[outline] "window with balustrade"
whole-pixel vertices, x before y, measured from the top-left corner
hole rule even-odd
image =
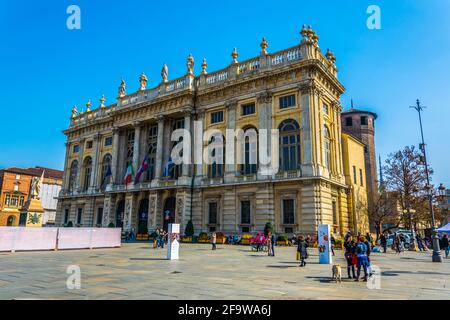
[[[78,173],[78,162],[77,160],[73,160],[71,164],[69,178],[69,183],[68,187],[69,191],[74,191],[76,186],[76,182]]]
[[[299,169],[301,160],[300,155],[301,150],[300,139],[300,127],[296,120],[289,119],[282,122],[279,127],[279,133],[280,137],[279,148],[280,166],[282,171],[293,171]]]
[[[147,143],[148,153],[148,157],[149,165],[146,176],[146,181],[150,181],[154,179],[155,177],[156,156],[157,146],[158,126],[156,125],[152,125],[149,127],[148,134]]]
[[[83,187],[83,191],[87,191],[90,185],[90,181],[92,172],[92,159],[91,157],[87,157],[84,161],[83,165],[84,173]]]
[[[216,135],[210,138],[210,142],[208,146],[209,150],[210,164],[208,164],[208,178],[218,178],[223,177],[224,172],[225,154],[225,144],[224,139],[222,135]]]
[[[112,157],[110,154],[106,154],[103,158],[102,163],[101,186],[102,190],[104,190],[105,189],[107,184],[110,182],[111,178],[110,174],[109,177],[107,176],[110,171],[111,173],[112,167]]]
[[[241,175],[249,175],[256,174],[258,169],[258,133],[256,128],[251,127],[244,130],[243,142],[243,146],[241,146],[242,153],[242,157],[241,161],[240,170]]]
[[[133,130],[128,130],[126,134],[126,151],[125,168],[125,172],[126,172],[128,165],[133,162],[134,149],[135,135],[135,131]]]
[[[182,164],[177,164],[179,165],[173,165],[172,169],[169,174],[170,178],[173,179],[178,179],[182,174]],[[173,131],[180,129],[184,129],[185,127],[184,119],[175,119],[173,123]],[[178,143],[183,143],[183,137],[180,137],[178,141],[174,142],[173,142],[172,146],[172,150]],[[180,152],[180,157],[182,157],[184,152]]]

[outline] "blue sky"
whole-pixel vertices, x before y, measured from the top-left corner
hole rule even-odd
[[[429,160],[435,171],[434,182],[450,185],[450,141],[447,128],[450,110],[450,0],[412,0],[272,1],[167,1],[131,0],[118,2],[77,0],[67,1],[0,1],[0,93],[0,167],[15,166],[45,166],[62,169],[65,153],[63,130],[68,126],[71,107],[75,104],[81,108],[90,97],[96,107],[101,94],[105,94],[108,104],[114,101],[122,76],[127,82],[128,93],[137,90],[139,74],[144,71],[149,78],[149,88],[160,82],[160,73],[163,62],[169,65],[169,79],[184,75],[187,54],[192,53],[196,61],[196,74],[200,71],[201,59],[207,58],[210,71],[225,67],[230,62],[232,47],[237,47],[240,61],[258,55],[261,38],[266,37],[269,43],[268,51],[272,52],[296,45],[300,40],[299,30],[302,24],[311,24],[320,37],[319,44],[324,51],[329,47],[336,53],[340,80],[347,90],[341,101],[347,110],[353,97],[356,106],[378,113],[376,132],[377,153],[386,158],[387,154],[408,145],[417,145],[420,139],[417,113],[409,108],[419,97],[428,108],[424,115],[425,137],[429,146]],[[66,26],[66,9],[71,3],[81,7],[81,30],[68,30]],[[366,26],[367,6],[375,4],[381,8],[382,30],[369,30]]]

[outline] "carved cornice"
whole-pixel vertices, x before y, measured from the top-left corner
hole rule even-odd
[[[257,100],[258,104],[269,103],[273,102],[272,101],[273,93],[270,91],[267,90],[257,95]]]

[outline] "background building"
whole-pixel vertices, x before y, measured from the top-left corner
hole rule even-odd
[[[377,173],[377,163],[375,147],[375,120],[378,118],[376,114],[368,111],[355,109],[352,102],[351,108],[347,111],[341,114],[342,132],[349,134],[357,139],[364,144],[365,171],[366,173],[367,183],[366,187],[368,194],[368,204],[369,212],[371,212],[378,192]]]
[[[80,226],[103,226],[114,225],[129,230],[133,228],[139,233],[159,227],[167,227],[168,223],[180,223],[183,230],[189,220],[193,221],[195,231],[252,232],[263,229],[266,222],[272,222],[276,233],[316,233],[318,224],[325,223],[332,225],[335,232],[342,234],[355,225],[349,201],[352,194],[344,173],[341,137],[341,107],[339,98],[345,89],[338,80],[334,54],[330,50],[324,56],[318,46],[318,36],[312,29],[304,27],[301,32],[302,40],[299,45],[273,53],[268,53],[268,42],[263,39],[259,56],[238,63],[238,50],[233,50],[231,63],[221,71],[208,72],[206,59],[201,63],[202,73],[195,77],[193,72],[194,58],[189,54],[186,74],[169,82],[167,65],[162,67],[161,82],[156,88],[146,89],[147,77],[141,74],[139,89],[131,94],[126,93],[126,83],[122,81],[116,103],[105,107],[103,96],[99,108],[92,110],[88,101],[86,112],[79,113],[74,106],[69,128],[65,132],[67,138],[63,188],[59,198],[56,225],[71,223]],[[204,130],[215,129],[217,134],[205,141],[204,148],[217,139],[224,139],[226,129],[241,129],[247,138],[242,149],[222,150],[226,158],[234,152],[236,158],[242,154],[245,160],[243,164],[205,164],[169,166],[171,147],[176,144],[170,140],[173,130],[185,127],[194,138],[194,121],[201,121]],[[263,129],[280,129],[280,172],[269,176],[261,174],[261,167],[249,163],[250,135]],[[144,159],[149,163],[148,169],[137,184],[124,185],[124,177],[131,164],[136,173]],[[270,150],[271,143],[269,138],[267,144]]]
[[[54,224],[57,205],[57,198],[61,189],[63,172],[58,170],[40,167],[30,168],[25,169],[12,167],[0,171],[0,226],[18,226],[20,223],[20,212],[22,207],[29,199],[29,195],[32,177],[41,177],[44,171],[44,179],[42,187],[40,191],[40,197],[45,211],[44,216],[44,224],[50,225]]]

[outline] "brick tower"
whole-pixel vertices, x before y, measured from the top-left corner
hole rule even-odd
[[[375,121],[378,117],[377,114],[368,111],[355,109],[352,102],[351,108],[347,111],[341,114],[342,126],[342,131],[355,137],[365,144],[365,157],[366,181],[368,193],[368,200],[369,212],[370,212],[374,202],[375,196],[378,192],[377,173],[377,167],[375,147]]]

